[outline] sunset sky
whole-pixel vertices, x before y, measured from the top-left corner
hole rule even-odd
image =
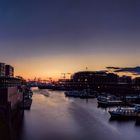
[[[90,70],[103,70],[107,66],[132,67],[139,66],[140,64],[140,0],[11,0],[1,0],[0,3],[0,61],[13,65],[15,67],[16,75],[20,75],[26,78],[40,77],[43,78],[51,77],[56,78],[60,77],[62,72],[71,73],[81,70],[85,70],[86,66]]]

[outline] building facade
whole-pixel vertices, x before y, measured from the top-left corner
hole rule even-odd
[[[8,65],[4,63],[0,63],[0,77],[14,77],[14,67],[13,67],[10,65]]]
[[[0,63],[0,76],[5,76],[5,63]]]
[[[10,65],[5,65],[5,76],[9,77],[13,77],[14,75],[14,67],[13,67]]]
[[[100,88],[104,88],[107,86],[105,85],[116,84],[118,83],[118,75],[111,73],[102,72],[86,71],[80,71],[82,72],[78,72],[73,75],[71,79],[74,87],[76,88],[74,89],[88,89],[86,88],[97,90]]]

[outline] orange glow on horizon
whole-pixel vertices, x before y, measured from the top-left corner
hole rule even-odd
[[[123,67],[132,66],[136,66],[132,61],[130,57],[126,56],[126,58],[124,59],[123,60],[124,55],[119,55],[119,58],[118,55],[110,54],[111,55],[105,54],[95,55],[91,54],[87,55],[83,54],[79,55],[68,54],[70,55],[61,55],[53,57],[48,57],[44,56],[38,57],[29,58],[25,58],[22,60],[16,60],[13,64],[13,65],[15,68],[15,75],[19,75],[25,78],[26,79],[34,79],[36,76],[36,78],[47,79],[51,78],[56,80],[61,78],[63,77],[62,73],[70,73],[72,74],[78,71],[85,71],[87,66],[89,68],[87,69],[91,71],[106,70],[106,66],[112,66]],[[129,75],[133,77],[135,76],[129,73],[125,73],[125,75]],[[119,75],[122,75],[122,73],[119,73]],[[136,62],[138,63],[137,59]],[[125,59],[126,59],[128,60],[126,61]]]
[[[19,75],[26,79],[31,79],[32,80],[36,78],[37,79],[44,80],[48,80],[52,79],[53,81],[57,81],[59,79],[63,79],[64,76],[63,76],[61,72],[57,72],[53,73],[49,72],[51,73],[48,72],[44,73],[46,72],[38,74],[34,75],[36,76],[32,76],[32,74],[27,73],[29,72],[25,73],[23,72],[25,71],[17,72],[19,71],[15,72],[15,76],[19,76]],[[132,78],[139,77],[139,74],[138,76],[133,74],[129,72],[117,72],[119,73],[114,73],[120,76],[131,76]],[[69,74],[68,76],[66,72],[65,78],[67,79],[71,79],[70,78],[74,73],[80,71],[84,71],[82,70],[79,70],[71,72],[70,76]],[[99,71],[101,69],[96,70],[98,69],[94,70],[90,70],[93,71],[97,71],[95,70]]]

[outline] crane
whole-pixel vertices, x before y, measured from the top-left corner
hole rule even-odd
[[[61,73],[63,76],[64,81],[66,79],[66,75],[71,75],[71,73]]]

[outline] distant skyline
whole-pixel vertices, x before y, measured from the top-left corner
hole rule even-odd
[[[85,70],[86,66],[90,70],[104,70],[106,66],[123,67],[133,67],[140,66],[140,58],[139,60],[140,52],[140,15],[139,17],[140,9],[140,0],[11,0],[2,0],[0,3],[0,61],[13,65],[15,68],[16,75],[20,75],[26,78],[30,78],[39,77],[43,78],[52,77],[56,78],[60,77],[62,72],[71,73],[81,70]]]

